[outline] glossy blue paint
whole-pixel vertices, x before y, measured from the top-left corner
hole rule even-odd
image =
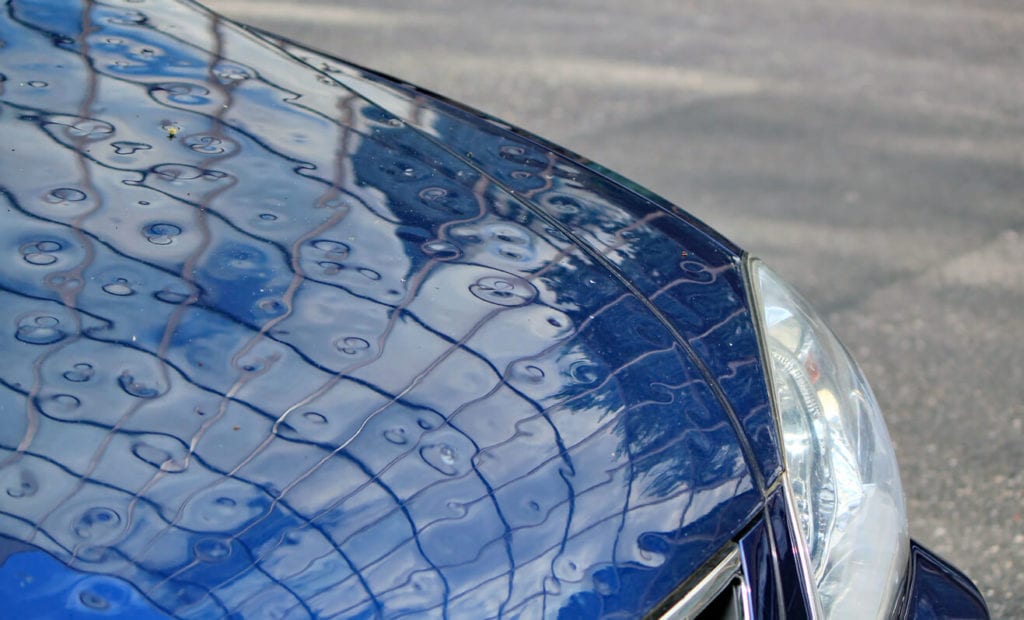
[[[0,201],[4,209],[0,237],[0,417],[0,533],[21,544],[0,567],[0,583],[18,589],[20,565],[70,584],[103,576],[133,606],[144,598],[152,611],[187,617],[276,614],[292,617],[638,615],[651,608],[761,512],[763,487],[779,473],[779,458],[737,250],[688,216],[576,157],[438,98],[291,45],[280,48],[188,3],[9,3],[0,22]],[[70,605],[67,591],[13,590],[16,612]]]
[[[0,537],[0,552],[5,560],[0,566],[0,600],[4,601],[3,615],[7,617],[31,618],[35,620],[87,620],[116,617],[150,620],[167,619],[166,615],[157,611],[131,584],[111,576],[76,571],[45,553]],[[17,553],[10,553],[10,546],[18,546]]]
[[[980,592],[966,576],[940,558],[912,541],[910,557],[910,569],[906,596],[901,616],[909,620],[936,620],[945,618],[972,619],[984,620],[989,618],[988,608]]]
[[[738,541],[744,578],[749,587],[750,608],[754,618],[762,620],[775,620],[781,617],[778,569],[771,541],[771,533],[766,520],[761,519]]]
[[[813,585],[806,583],[801,567],[801,560],[797,545],[797,533],[792,530],[784,493],[780,487],[768,500],[765,510],[766,521],[770,526],[777,573],[781,584],[780,599],[783,617],[794,620],[811,618],[813,605],[808,594],[813,589]]]
[[[336,60],[280,39],[273,39],[283,50],[347,88],[380,105],[402,122],[417,128],[447,152],[489,176],[520,205],[578,243],[583,251],[610,270],[668,324],[694,359],[743,433],[742,437],[763,489],[781,473],[781,461],[746,290],[739,261],[739,249],[685,212],[599,166],[543,140],[493,119],[481,123],[481,113],[364,69],[354,71]]]
[[[762,619],[781,618],[795,619],[810,618],[813,605],[809,597],[810,588],[805,582],[801,572],[799,554],[787,514],[785,498],[781,488],[777,488],[768,498],[761,519],[738,540],[745,580],[748,585],[752,613],[754,618]]]

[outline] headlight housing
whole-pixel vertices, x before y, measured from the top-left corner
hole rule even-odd
[[[882,416],[870,388],[853,359],[824,322],[811,309],[805,300],[758,260],[749,263],[759,305],[764,351],[768,360],[780,435],[783,443],[791,510],[802,536],[804,561],[808,563],[822,611],[827,618],[863,618],[886,617],[892,611],[907,562],[909,545],[903,496],[895,456]]]

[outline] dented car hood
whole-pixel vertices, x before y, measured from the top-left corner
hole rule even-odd
[[[0,16],[0,444],[0,594],[38,617],[74,612],[158,616],[525,616],[639,614],[652,608],[750,521],[781,465],[738,250],[685,213],[581,158],[494,119],[397,81],[238,26],[193,4],[179,2],[14,2]]]

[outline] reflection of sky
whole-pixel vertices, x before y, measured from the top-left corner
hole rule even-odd
[[[559,609],[586,615],[648,609],[730,537],[753,510],[756,486],[777,470],[754,339],[733,254],[643,200],[523,138],[460,120],[461,112],[330,66],[310,71],[234,28],[175,4],[42,8],[15,3],[0,21],[0,136],[0,193],[4,211],[0,242],[8,265],[0,275],[0,314],[8,327],[0,338],[0,534],[44,550],[76,572],[110,575],[131,606],[144,598],[165,612],[194,617],[224,613],[358,616],[364,614],[554,615]],[[724,406],[736,411],[752,447],[744,448]]]

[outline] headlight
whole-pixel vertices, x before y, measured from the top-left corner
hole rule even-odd
[[[752,264],[752,280],[757,288],[766,348],[791,495],[792,509],[801,531],[821,608],[827,618],[870,618],[886,616],[892,611],[907,561],[908,539],[904,504],[896,460],[880,410],[861,371],[841,343],[801,297],[759,261]]]

